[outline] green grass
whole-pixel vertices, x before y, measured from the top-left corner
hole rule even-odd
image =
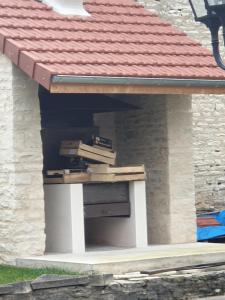
[[[29,268],[23,268],[5,265],[0,265],[0,284],[5,284],[12,283],[29,280],[35,279],[40,276],[44,274],[48,274],[67,275],[79,275],[78,273],[62,270],[54,268],[33,269]]]

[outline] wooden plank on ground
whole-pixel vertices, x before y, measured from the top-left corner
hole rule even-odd
[[[189,270],[194,269],[198,269],[213,268],[217,266],[220,266],[225,265],[225,262],[223,261],[219,262],[205,264],[201,264],[195,265],[196,264],[190,265],[179,267],[165,268],[161,269],[145,270],[140,272],[141,274],[145,274],[152,275],[163,273],[174,271]]]
[[[114,165],[115,163],[115,158],[111,158],[100,155],[87,151],[80,149],[66,149],[61,148],[60,151],[60,155],[65,156],[78,156],[92,160],[105,163],[107,164]]]

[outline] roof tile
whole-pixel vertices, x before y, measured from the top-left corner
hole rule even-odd
[[[60,15],[44,4],[34,0],[0,0],[0,51],[4,53],[25,72],[32,78],[49,89],[52,76],[57,75],[126,77],[166,78],[225,79],[225,73],[217,67],[210,52],[188,37],[182,32],[143,7],[133,0],[85,0],[85,6],[91,17],[71,17]]]

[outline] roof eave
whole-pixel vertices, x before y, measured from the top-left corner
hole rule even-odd
[[[153,94],[225,94],[225,80],[209,79],[188,79],[166,78],[149,78],[127,77],[115,77],[93,76],[78,76],[58,75],[52,77],[50,91],[53,93],[108,93]]]

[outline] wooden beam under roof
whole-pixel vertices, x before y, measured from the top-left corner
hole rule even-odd
[[[50,93],[66,93],[64,94],[72,93],[89,94],[93,93],[104,94],[110,93],[108,94],[225,94],[225,87],[199,86],[159,86],[125,85],[118,85],[106,84],[102,85],[96,84],[83,84],[73,83],[75,84],[67,83],[52,83],[50,87]]]

